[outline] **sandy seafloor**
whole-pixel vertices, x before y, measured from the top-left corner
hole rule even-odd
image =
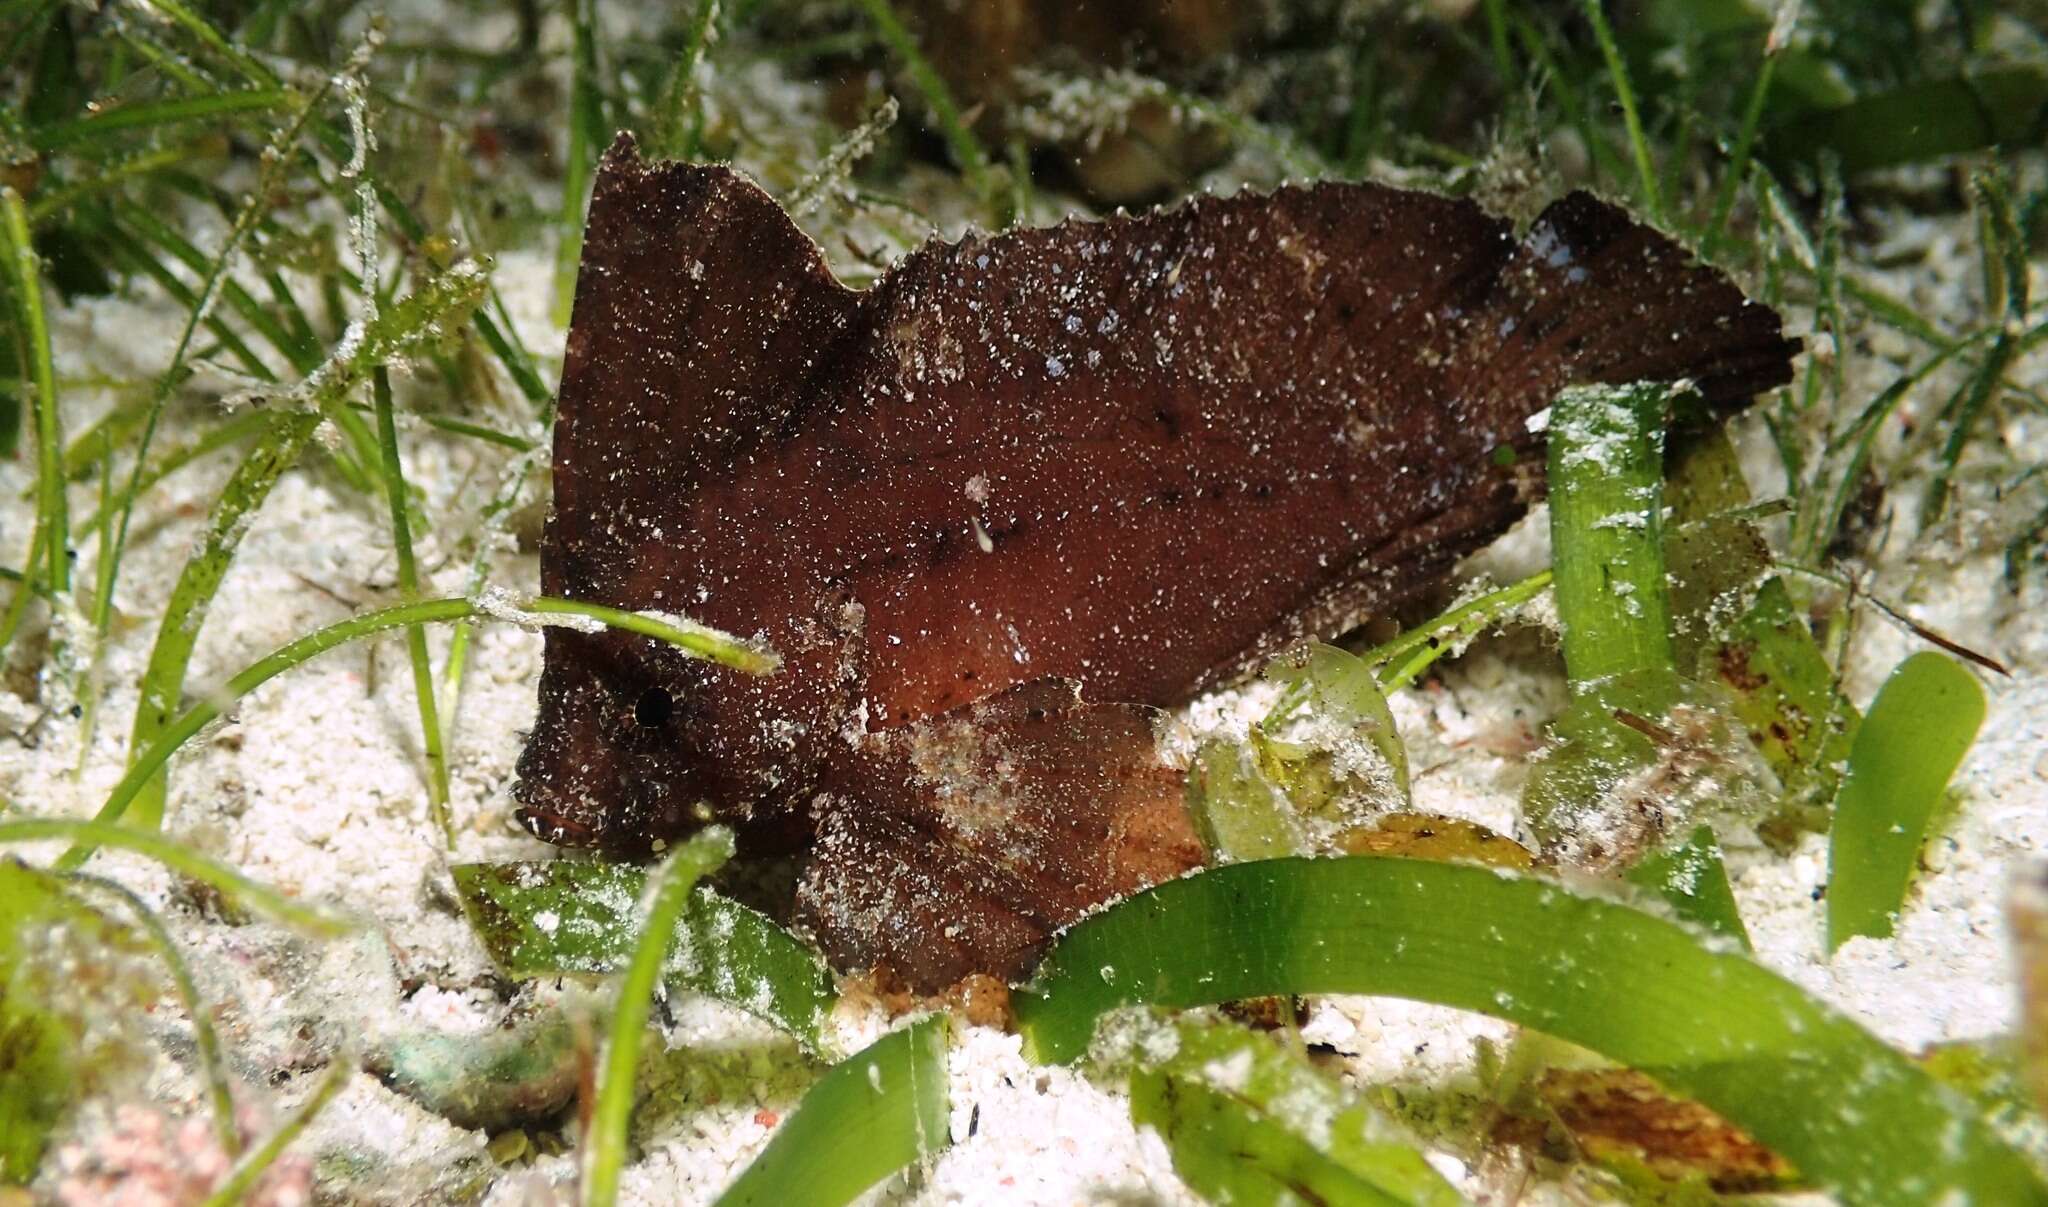
[[[510,996],[454,906],[444,853],[428,821],[410,679],[400,640],[345,647],[256,691],[177,761],[169,831],[293,895],[341,904],[373,923],[353,940],[311,941],[265,923],[229,925],[196,905],[152,865],[111,853],[96,861],[159,907],[193,961],[247,1101],[274,1119],[302,1097],[338,1050],[371,1048],[408,1029],[478,1032],[501,1024]],[[1735,886],[1760,959],[1905,1048],[1994,1034],[2012,1026],[2017,1002],[2004,911],[2013,875],[2048,844],[2048,590],[2037,563],[2014,589],[2002,578],[2002,544],[2017,518],[1995,487],[2048,452],[2043,417],[1994,407],[1981,456],[1948,520],[1920,535],[1914,509],[1931,439],[1893,423],[1880,449],[1892,524],[1870,589],[1947,635],[2008,663],[2012,678],[1986,680],[1990,717],[1957,782],[1963,807],[1928,847],[1927,866],[1893,941],[1854,940],[1830,960],[1822,949],[1825,840],[1811,837],[1786,859],[1757,848],[1730,850]],[[1158,1138],[1134,1133],[1119,1089],[1074,1071],[1027,1065],[1013,1035],[962,1027],[950,1061],[954,1144],[927,1169],[894,1176],[875,1193],[885,1202],[1149,1203],[1187,1201]],[[758,1150],[815,1072],[769,1028],[710,1002],[678,1001],[645,1063],[627,1202],[704,1202]],[[382,500],[358,497],[312,457],[283,479],[247,536],[204,629],[189,681],[199,691],[285,641],[397,596]],[[81,757],[76,723],[12,692],[0,695],[0,729],[0,770],[0,798],[37,815],[89,815],[120,772],[138,677],[167,593],[231,464],[219,455],[152,490],[138,514],[105,667],[109,689],[92,748]],[[1416,768],[1415,807],[1513,829],[1520,778],[1562,691],[1553,652],[1527,636],[1482,642],[1395,705]],[[575,1170],[568,1155],[497,1166],[481,1133],[460,1130],[359,1073],[301,1141],[333,1202],[441,1202],[478,1192],[492,1205],[567,1201]],[[507,788],[534,702],[540,637],[505,624],[480,631],[459,705],[451,757],[461,860],[532,858],[552,853],[513,827]],[[1341,1053],[1345,1076],[1364,1086],[1475,1092],[1475,1042],[1508,1028],[1449,1010],[1375,998],[1318,1000],[1308,1033]],[[158,292],[139,285],[126,296],[85,301],[55,313],[53,335],[73,417],[108,403],[86,379],[146,381],[161,369],[183,316]],[[1974,319],[1979,305],[1971,220],[1877,211],[1854,261],[1901,264],[1867,277],[1949,323]],[[499,482],[502,454],[414,427],[403,433],[409,471],[435,524],[420,543],[431,592],[460,593],[469,563],[452,548]],[[131,1071],[101,1088],[99,1102],[135,1101],[177,1117],[202,1112],[187,1030],[169,998],[122,1036],[139,1054]],[[548,318],[552,250],[503,254],[495,280],[551,382],[563,335]],[[1885,672],[1919,643],[1880,618],[1865,616],[1847,680],[1851,698],[1866,704]],[[1889,385],[1910,348],[1875,327],[1846,363],[1855,399]],[[1541,513],[1462,572],[1507,578],[1543,561]],[[0,534],[15,557],[29,523],[30,464],[0,465]],[[203,374],[168,420],[167,443],[192,433],[231,381]],[[1440,1156],[1439,1164],[1484,1202],[1515,1202],[1520,1181]],[[1755,420],[1738,429],[1759,498],[1782,492]],[[538,581],[533,553],[509,550],[494,561],[493,582],[527,591]],[[1954,383],[1939,375],[1905,404],[1904,418],[1929,417]],[[1196,707],[1201,724],[1240,723],[1248,708],[1228,695]],[[105,1126],[100,1106],[81,1112],[63,1143],[91,1147]],[[840,1018],[847,1050],[875,1034],[879,1019]],[[2048,357],[2037,355],[2012,374],[2035,389],[2048,388]],[[1522,1202],[1557,1196],[1559,1187],[1532,1186]]]

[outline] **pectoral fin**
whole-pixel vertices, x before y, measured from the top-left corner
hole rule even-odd
[[[838,968],[851,972],[886,969],[919,992],[937,992],[978,971],[1016,981],[1026,975],[1054,933],[1096,908],[1199,865],[1203,854],[1184,810],[1182,773],[1161,759],[1149,708],[1084,703],[1071,680],[1029,681],[975,706],[866,738],[832,769],[816,803],[818,838],[797,895],[796,916]]]

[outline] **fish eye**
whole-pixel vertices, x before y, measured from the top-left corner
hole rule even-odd
[[[639,697],[634,706],[634,717],[637,725],[645,730],[659,728],[667,723],[673,713],[673,701],[668,691],[657,686],[646,689]]]

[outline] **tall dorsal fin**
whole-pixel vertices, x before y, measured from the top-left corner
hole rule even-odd
[[[560,389],[554,452],[555,507],[542,583],[546,591],[606,600],[642,543],[677,525],[692,488],[778,427],[805,397],[804,385],[835,352],[861,301],[835,280],[817,246],[764,190],[728,167],[679,163],[642,163],[631,135],[621,133],[604,157],[593,190]]]

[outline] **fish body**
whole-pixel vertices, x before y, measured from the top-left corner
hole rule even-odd
[[[1578,193],[1551,205],[1523,236],[1468,201],[1365,184],[1326,184],[1195,200],[1174,210],[926,245],[865,293],[838,284],[815,246],[759,188],[725,167],[642,163],[623,137],[599,169],[562,380],[542,590],[623,608],[668,611],[763,640],[784,658],[778,674],[754,678],[625,633],[549,630],[537,721],[519,766],[523,821],[544,839],[640,854],[714,819],[735,825],[748,847],[807,856],[795,911],[842,968],[886,967],[927,989],[976,971],[1017,976],[1057,925],[1200,860],[1180,804],[1180,773],[1160,762],[1148,720],[1302,637],[1330,637],[1424,588],[1519,517],[1538,489],[1534,416],[1568,383],[1690,380],[1707,401],[1729,407],[1788,379],[1791,353],[1776,315],[1615,207]]]

